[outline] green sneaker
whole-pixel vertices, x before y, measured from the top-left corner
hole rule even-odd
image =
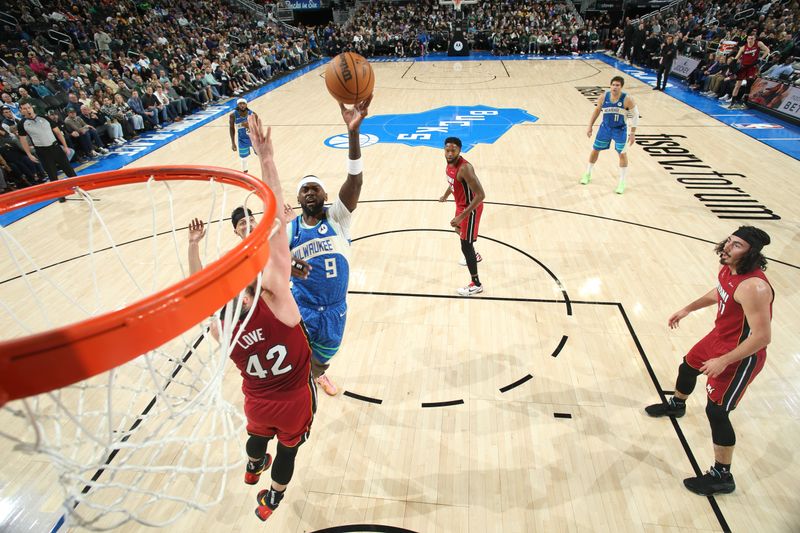
[[[580,182],[580,184],[584,185],[588,184],[591,180],[591,174],[587,172],[583,173]]]
[[[617,194],[623,194],[625,189],[625,184],[624,182],[620,182],[614,192]]]

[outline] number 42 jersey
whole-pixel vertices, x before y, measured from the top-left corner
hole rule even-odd
[[[311,351],[306,333],[301,322],[291,328],[277,319],[262,298],[258,297],[251,317],[232,349],[230,356],[239,370],[243,379],[242,389],[246,396],[266,398],[273,392],[285,393],[289,391],[302,390],[307,387],[310,373],[310,359]],[[273,399],[279,399],[284,396],[277,395]],[[241,328],[241,321],[235,328]]]

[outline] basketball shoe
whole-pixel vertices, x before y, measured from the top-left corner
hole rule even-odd
[[[466,266],[467,264],[466,260],[462,257],[459,261],[459,265],[462,266]],[[481,256],[476,250],[476,254],[475,252],[477,262],[479,263],[483,260]]]
[[[589,172],[585,172],[584,174],[583,172],[580,182],[580,184],[584,185],[588,184],[591,180],[591,175]]]
[[[263,471],[270,467],[272,459],[270,454],[266,454],[264,458],[261,462],[254,462],[248,459],[244,480],[246,484],[253,485],[257,484]]]
[[[696,477],[684,479],[684,484],[687,489],[697,494],[705,496],[710,496],[718,493],[727,494],[735,491],[735,484],[733,476],[730,472],[722,472],[712,466],[705,474]]]
[[[255,512],[256,516],[262,521],[266,521],[277,508],[284,496],[285,491],[279,492],[272,489],[260,491],[257,496],[257,500],[259,505]]]
[[[624,181],[620,181],[618,185],[614,192],[617,194],[623,194],[625,190],[626,184]]]
[[[648,406],[644,409],[649,416],[653,417],[674,416],[675,418],[679,418],[685,415],[686,409],[685,403],[681,406],[676,404],[673,398],[672,398],[666,403],[659,403]]]
[[[334,396],[337,394],[338,390],[335,384],[324,374],[315,379],[317,384],[330,396]]]
[[[476,286],[474,282],[470,282],[470,284],[464,287],[457,289],[457,293],[462,296],[471,296],[483,292],[483,285],[477,285]]]

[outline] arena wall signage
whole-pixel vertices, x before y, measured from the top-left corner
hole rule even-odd
[[[780,81],[758,78],[752,87],[749,98],[749,103],[765,108],[796,119],[800,119],[800,88]]]
[[[671,72],[672,73],[682,78],[687,78],[696,69],[699,64],[699,60],[678,54],[673,64]]]
[[[310,9],[321,9],[321,0],[289,0],[289,6],[293,9],[301,10]]]

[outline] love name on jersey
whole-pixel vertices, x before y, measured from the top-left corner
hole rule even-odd
[[[237,343],[242,349],[246,349],[258,342],[265,340],[262,328],[255,329],[257,330],[249,332],[243,334]]]

